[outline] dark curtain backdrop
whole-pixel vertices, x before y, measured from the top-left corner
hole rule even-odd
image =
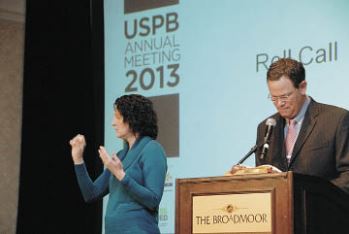
[[[59,1],[33,0],[27,0],[26,13],[23,99],[23,115],[21,157],[20,188],[17,227],[17,234],[31,234],[100,233],[102,220],[102,202],[87,205],[83,200],[76,181],[68,141],[77,133],[85,134],[87,138],[87,146],[85,154],[85,159],[91,176],[95,178],[101,171],[103,167],[98,157],[97,147],[103,143],[104,113],[104,59],[103,16],[103,1],[79,1],[63,0]]]

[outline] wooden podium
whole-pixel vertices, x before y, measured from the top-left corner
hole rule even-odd
[[[184,179],[176,179],[176,225],[175,229],[177,234],[202,233],[262,233],[285,234],[332,234],[349,233],[349,196],[332,184],[319,178],[287,172],[288,173],[280,173],[215,177]]]

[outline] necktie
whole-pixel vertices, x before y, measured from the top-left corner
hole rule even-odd
[[[286,148],[286,157],[289,164],[291,157],[294,145],[297,137],[296,126],[296,121],[294,120],[290,120],[289,123],[288,129],[285,142]]]

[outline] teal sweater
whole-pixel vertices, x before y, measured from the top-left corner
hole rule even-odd
[[[162,197],[167,167],[166,155],[162,147],[157,141],[153,140],[149,137],[143,137],[136,141],[133,147],[129,150],[127,146],[117,154],[122,162],[126,175],[120,182],[106,169],[93,183],[88,174],[85,164],[75,165],[75,170],[80,188],[86,202],[90,202],[100,198],[109,193],[109,196],[105,218],[105,234],[124,234],[128,233],[133,234],[151,234],[160,233],[158,226],[158,209]]]

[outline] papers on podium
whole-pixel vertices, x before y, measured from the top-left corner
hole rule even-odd
[[[274,173],[278,173],[282,172],[281,170],[276,167],[272,165],[266,164],[264,164],[257,167],[253,167],[241,165],[236,165],[231,168],[232,169],[224,174],[227,176],[244,175],[257,174],[263,174]]]

